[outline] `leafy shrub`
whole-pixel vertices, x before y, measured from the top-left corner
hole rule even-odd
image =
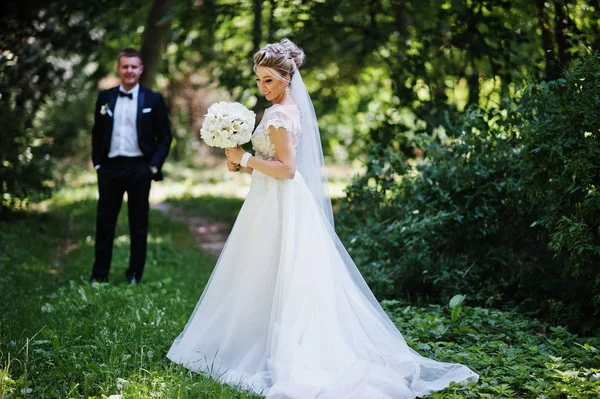
[[[75,79],[76,86],[57,91],[48,97],[33,116],[28,110],[19,108],[9,102],[5,107],[0,107],[0,119],[7,134],[0,135],[0,212],[25,207],[28,203],[46,198],[52,193],[52,188],[62,183],[64,175],[75,170],[81,170],[90,158],[90,136],[93,114],[93,107],[96,93],[86,85],[85,79]],[[80,92],[76,88],[86,88]],[[25,119],[31,119],[27,124]]]
[[[522,118],[525,148],[524,172],[531,177],[531,191],[542,212],[536,223],[544,227],[549,237],[549,248],[565,267],[563,277],[576,293],[575,299],[593,304],[597,311],[600,301],[600,210],[600,62],[598,55],[590,55],[579,62],[567,74],[565,78],[553,82],[530,85],[524,95],[520,108]]]
[[[397,153],[375,146],[367,160],[367,172],[347,189],[347,202],[342,204],[338,217],[341,234],[371,284],[379,293],[389,297],[405,296],[412,293],[447,299],[460,290],[481,302],[493,302],[497,299],[509,299],[525,288],[531,278],[536,260],[544,256],[544,248],[536,245],[541,233],[540,228],[529,227],[535,219],[536,211],[529,202],[524,188],[528,180],[521,171],[519,144],[515,133],[508,124],[508,117],[498,113],[482,114],[472,111],[453,128],[455,137],[449,145],[429,144],[424,162],[413,171]]]
[[[569,326],[576,331],[590,333],[600,325],[594,316],[600,302],[600,274],[595,266],[600,263],[600,199],[598,192],[600,173],[600,63],[595,55],[582,60],[562,81],[532,85],[524,93],[516,110],[499,110],[486,113],[471,109],[447,127],[448,143],[424,143],[425,155],[419,166],[412,167],[394,150],[374,144],[366,163],[366,172],[350,185],[337,217],[339,233],[371,286],[379,295],[391,298],[403,297],[445,301],[458,292],[466,293],[479,304],[495,304],[518,308]]]
[[[37,132],[25,128],[22,122],[22,112],[0,104],[0,119],[4,133],[0,135],[0,215],[8,209],[21,208],[29,201],[47,197],[50,193],[48,182],[51,176],[47,160],[44,156],[44,148],[43,137]]]
[[[439,360],[466,364],[480,375],[480,381],[468,386],[454,384],[448,389],[430,394],[427,398],[445,399],[482,398],[588,398],[597,397],[600,392],[600,357],[598,353],[599,338],[583,339],[572,334],[562,327],[553,327],[533,319],[526,318],[514,312],[504,312],[492,309],[464,307],[456,321],[447,306],[431,305],[425,308],[405,306],[399,301],[384,301],[382,305],[403,334],[408,344],[425,356]]]

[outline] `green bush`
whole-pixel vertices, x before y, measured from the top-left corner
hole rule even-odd
[[[50,193],[50,187],[48,183],[51,177],[48,160],[44,155],[46,146],[41,134],[32,129],[26,129],[23,123],[23,113],[13,108],[0,104],[0,119],[2,126],[3,134],[0,134],[0,216],[9,209],[22,208],[30,201],[38,200],[47,197]]]
[[[543,234],[539,227],[529,227],[536,219],[537,211],[528,200],[526,188],[528,181],[520,166],[520,144],[507,116],[500,113],[481,114],[473,111],[466,114],[463,120],[452,128],[455,137],[448,145],[428,144],[424,162],[413,171],[397,153],[375,146],[367,161],[367,172],[347,188],[347,200],[342,204],[338,217],[340,233],[371,284],[382,296],[395,297],[413,294],[447,300],[457,292],[465,292],[480,303],[492,304],[498,300],[511,301],[528,289],[539,260],[546,257],[544,246],[537,245]]]
[[[569,285],[576,294],[575,299],[588,304],[589,310],[597,313],[600,303],[600,210],[600,98],[600,59],[597,54],[584,58],[567,73],[565,78],[553,82],[530,85],[525,92],[520,108],[525,149],[523,166],[524,172],[531,177],[530,191],[542,213],[535,223],[545,228],[549,238],[549,248],[564,267],[563,280],[568,280]],[[564,289],[564,283],[557,284],[557,289]]]
[[[595,317],[600,299],[600,274],[596,266],[600,263],[600,199],[598,192],[600,181],[600,64],[596,55],[579,62],[562,80],[528,86],[516,109],[485,112],[470,109],[446,128],[448,143],[425,143],[424,159],[414,168],[395,150],[374,145],[366,162],[366,172],[350,185],[337,217],[339,233],[371,286],[380,296],[445,301],[458,292],[466,293],[478,304],[514,307],[571,327],[575,331],[589,333],[600,326]]]

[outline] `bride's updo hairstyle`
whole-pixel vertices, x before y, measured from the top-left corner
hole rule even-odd
[[[293,74],[302,64],[305,57],[304,51],[294,43],[285,37],[278,43],[267,44],[254,54],[254,72],[260,66],[266,68],[269,73],[276,79],[289,83]]]

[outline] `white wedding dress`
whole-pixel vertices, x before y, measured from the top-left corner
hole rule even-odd
[[[299,171],[292,180],[275,179],[254,170],[250,190],[206,288],[184,330],[173,344],[167,355],[171,360],[192,370],[208,374],[224,382],[242,387],[270,398],[369,398],[412,399],[447,387],[451,381],[477,381],[479,376],[463,365],[438,362],[421,356],[411,349],[371,293],[319,207]],[[274,105],[266,111],[251,140],[258,159],[276,159],[275,150],[268,127],[286,127],[296,147],[301,137],[299,109],[293,105]]]

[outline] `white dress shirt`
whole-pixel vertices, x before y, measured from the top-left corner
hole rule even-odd
[[[142,156],[143,154],[139,146],[137,134],[137,123],[136,125],[138,105],[139,84],[129,91],[127,91],[120,85],[118,90],[127,93],[132,93],[134,98],[122,97],[118,95],[114,111],[114,120],[111,143],[108,157],[111,158],[118,156],[133,157]]]

